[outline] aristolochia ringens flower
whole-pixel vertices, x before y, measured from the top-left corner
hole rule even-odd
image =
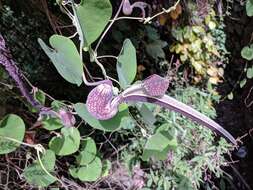
[[[118,108],[119,102],[117,97],[114,97],[113,92],[113,87],[111,82],[107,82],[103,84],[101,84],[96,87],[89,93],[86,103],[87,109],[91,115],[100,120],[106,120],[111,118],[116,115],[117,111],[118,113]]]
[[[146,102],[155,104],[160,106],[177,112],[191,119],[196,122],[205,126],[212,130],[216,131],[221,134],[228,139],[234,144],[237,145],[236,141],[233,136],[224,129],[217,123],[189,106],[185,104],[180,102],[173,98],[165,94],[169,84],[168,80],[157,75],[152,75],[146,79],[140,84],[135,84],[130,87],[117,96],[114,96],[113,91],[113,87],[111,82],[107,82],[99,85],[92,90],[89,94],[86,103],[87,109],[91,115],[97,119],[101,120],[105,120],[110,119],[115,116],[118,111],[118,105],[123,102]]]

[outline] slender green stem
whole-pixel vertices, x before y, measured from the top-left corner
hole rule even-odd
[[[112,58],[117,60],[119,58],[117,56],[109,55],[104,55],[102,56],[97,56],[97,59],[108,58]]]
[[[103,33],[98,42],[96,46],[94,51],[97,52],[98,49],[102,41],[107,33],[114,23],[118,17],[119,13],[120,14],[122,7],[124,3],[124,0],[122,0],[122,1],[117,12],[114,17],[111,21],[111,22]]]

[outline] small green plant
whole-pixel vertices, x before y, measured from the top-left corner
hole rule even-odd
[[[227,161],[225,157],[231,147],[231,146],[222,139],[218,141],[215,140],[215,136],[207,129],[203,129],[199,126],[181,117],[177,114],[162,110],[156,113],[159,121],[155,124],[156,128],[147,127],[145,130],[146,137],[142,138],[139,137],[139,133],[144,133],[140,131],[138,132],[135,131],[136,136],[132,138],[132,142],[128,149],[122,152],[124,165],[131,171],[137,165],[141,165],[141,169],[146,172],[143,179],[146,183],[142,187],[147,190],[154,189],[178,189],[182,190],[187,189],[198,189],[205,183],[209,183],[211,189],[212,185],[212,179],[209,174],[211,173],[218,178],[223,174],[222,166],[226,166]],[[179,100],[185,103],[190,103],[198,110],[213,118],[216,116],[215,109],[211,106],[214,102],[218,101],[219,97],[208,92],[204,92],[192,87],[184,88],[177,87],[172,93]],[[143,153],[138,151],[138,150],[144,149]],[[156,109],[151,107],[150,109]]]

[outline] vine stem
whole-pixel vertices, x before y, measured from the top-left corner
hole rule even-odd
[[[119,58],[117,56],[109,55],[104,55],[102,56],[97,56],[97,59],[108,58],[112,58],[117,60]]]
[[[36,149],[36,153],[37,153],[38,160],[42,169],[43,169],[46,174],[54,179],[55,179],[62,184],[64,183],[61,181],[61,180],[54,176],[47,170],[42,162],[41,158],[40,157],[40,153],[39,149]]]
[[[167,9],[164,9],[163,7],[163,11],[160,12],[156,14],[151,17],[148,17],[144,19],[144,21],[145,19],[144,24],[148,23],[155,18],[165,13],[169,13],[174,10],[176,10],[177,5],[179,4],[181,0],[178,0],[173,6]]]
[[[144,24],[148,23],[155,18],[162,14],[171,12],[171,11],[175,10],[177,6],[180,2],[180,0],[177,1],[173,6],[168,9],[162,9],[164,10],[156,14],[151,17],[144,18],[140,17],[118,17],[121,11],[124,4],[124,0],[122,0],[120,5],[113,19],[109,21],[111,22],[110,23],[104,31],[103,33],[99,39],[98,43],[96,45],[93,55],[94,60],[99,67],[100,67],[105,78],[108,79],[111,77],[107,76],[104,66],[100,63],[98,59],[105,58],[113,58],[117,60],[118,58],[118,57],[111,55],[97,56],[97,53],[98,49],[102,42],[104,38],[112,26],[115,22],[115,21],[123,19],[136,20],[144,21]],[[105,81],[93,82],[88,82],[88,81],[84,73],[83,74],[83,79],[84,83],[88,86],[95,86],[104,82]],[[80,47],[80,51],[81,61],[82,59],[82,50],[83,42],[81,39]],[[75,11],[73,5],[74,4],[72,1],[72,7],[75,14]],[[77,29],[80,29],[79,26],[76,25]],[[79,34],[80,36],[80,32],[78,32]],[[88,69],[86,68],[85,68],[86,70]]]
[[[155,18],[161,15],[166,13],[170,13],[171,11],[176,10],[177,5],[179,4],[181,0],[178,0],[173,6],[167,9],[164,9],[163,7],[163,11],[160,12],[156,14],[151,17],[144,18],[142,17],[130,17],[126,16],[115,18],[117,19],[110,20],[111,22],[121,20],[127,19],[128,20],[135,20],[144,21],[144,24],[147,24],[148,23]]]
[[[117,11],[114,17],[111,21],[111,22],[104,32],[103,33],[98,42],[96,46],[94,51],[97,52],[98,49],[102,41],[107,33],[114,23],[118,17],[118,16],[120,13],[124,3],[124,0],[122,0],[118,10]]]
[[[59,179],[51,174],[50,173],[45,167],[43,163],[42,162],[40,155],[40,153],[41,153],[45,152],[45,148],[40,144],[38,144],[34,145],[22,142],[17,140],[13,138],[2,136],[0,134],[0,137],[4,138],[4,139],[18,143],[31,148],[34,148],[36,151],[38,159],[39,162],[41,167],[46,174],[55,179],[62,184],[64,183]]]
[[[117,57],[115,56],[110,55],[102,56],[97,56],[97,52],[100,45],[105,36],[109,30],[115,22],[115,21],[124,19],[135,20],[140,20],[140,21],[144,20],[144,24],[148,23],[155,18],[165,13],[168,13],[176,9],[177,5],[179,4],[181,0],[179,0],[171,7],[167,9],[162,9],[164,10],[156,14],[151,17],[144,18],[140,17],[118,17],[120,13],[124,3],[124,0],[122,0],[122,1],[113,19],[109,21],[111,22],[110,23],[106,29],[103,33],[98,42],[96,46],[94,51],[95,53],[95,59],[103,58],[104,57],[108,57],[117,59]],[[100,67],[102,66],[100,65],[99,65]]]
[[[35,148],[34,149],[38,148],[38,146],[42,147],[43,146],[39,144],[35,145],[30,144],[19,141],[13,138],[0,135],[0,137],[4,138],[4,139],[18,143],[29,147],[31,148]]]
[[[130,20],[145,20],[145,18],[139,17],[132,17],[122,16],[124,17],[119,17],[114,20],[116,21],[125,19]],[[112,20],[111,19],[111,21],[112,21]]]

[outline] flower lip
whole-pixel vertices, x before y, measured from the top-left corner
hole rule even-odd
[[[111,118],[114,116],[115,116],[118,111],[118,104],[112,103],[114,98],[113,93],[113,87],[111,82],[107,82],[103,84],[101,84],[99,85],[92,90],[89,94],[87,98],[86,104],[88,112],[94,117],[97,119],[102,120],[106,120]]]

